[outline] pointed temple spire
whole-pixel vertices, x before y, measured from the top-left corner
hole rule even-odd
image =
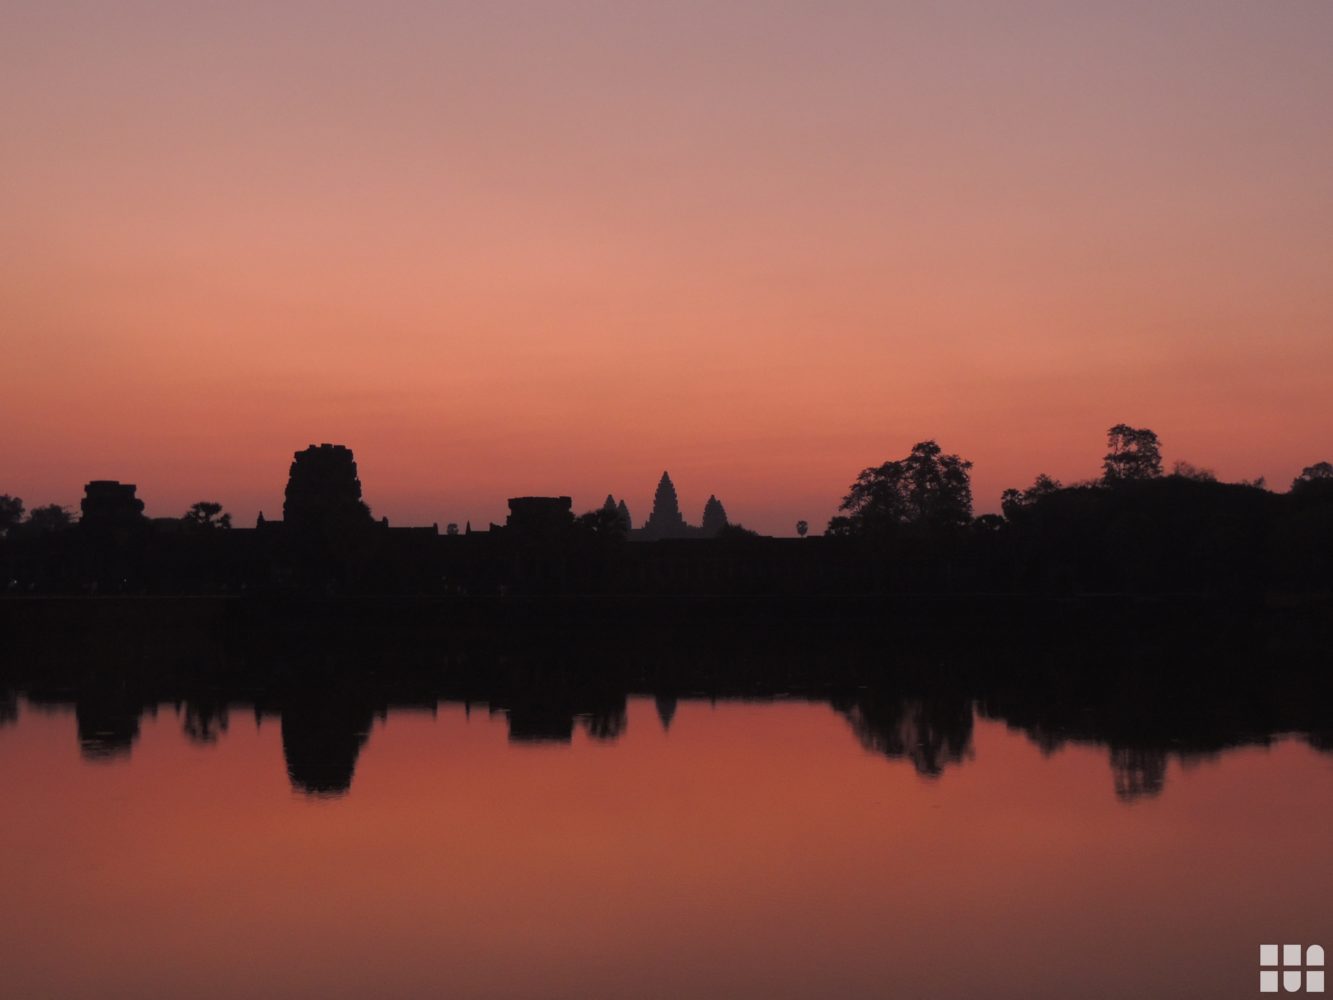
[[[681,514],[676,491],[668,472],[664,471],[655,493],[653,511],[641,530],[644,538],[672,538],[687,536],[689,530]]]
[[[713,537],[720,533],[728,524],[727,516],[724,508],[720,501],[711,494],[703,510],[701,525],[703,534],[708,537]]]

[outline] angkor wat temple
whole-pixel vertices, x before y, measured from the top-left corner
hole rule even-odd
[[[647,521],[638,529],[633,528],[629,510],[623,498],[618,502],[609,494],[602,510],[609,515],[613,512],[630,538],[644,541],[691,538],[716,538],[729,524],[725,510],[715,496],[711,495],[704,507],[700,524],[696,526],[686,522],[681,511],[675,487],[668,472],[664,471],[655,492],[653,509]]]
[[[285,490],[282,520],[259,516],[253,528],[226,527],[188,518],[148,518],[134,484],[100,480],[87,484],[81,520],[70,530],[48,535],[16,537],[0,546],[0,568],[10,593],[261,593],[274,592],[487,594],[580,591],[643,592],[750,589],[747,572],[728,547],[714,544],[728,521],[719,501],[710,496],[700,526],[685,522],[670,477],[663,473],[652,514],[643,526],[633,530],[627,505],[609,496],[603,509],[576,518],[570,497],[510,497],[506,523],[458,533],[455,528],[390,526],[387,518],[375,519],[364,499],[353,452],[346,446],[325,443],[295,453]],[[791,548],[791,540],[765,539],[773,553]]]
[[[184,518],[149,518],[133,484],[109,481],[88,482],[80,521],[50,529],[32,519],[0,538],[0,592],[10,594],[441,595],[491,597],[514,594],[843,596],[860,594],[973,595],[1152,595],[1261,602],[1274,595],[1327,594],[1333,586],[1333,476],[1280,495],[1253,484],[1229,484],[1177,476],[1064,488],[1008,511],[941,525],[925,520],[892,522],[875,532],[834,532],[804,538],[768,538],[729,524],[721,502],[710,496],[698,526],[685,521],[671,477],[663,472],[649,518],[636,529],[626,502],[609,495],[601,508],[576,516],[570,496],[510,497],[507,521],[482,528],[395,527],[370,513],[350,448],[326,443],[297,452],[290,468],[281,521],[260,516],[253,528],[232,527],[217,504],[199,504]]]

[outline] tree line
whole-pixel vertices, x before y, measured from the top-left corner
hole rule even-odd
[[[914,580],[946,585],[949,574],[1010,589],[1047,591],[1256,592],[1267,590],[1333,591],[1333,464],[1321,460],[1304,468],[1284,494],[1269,491],[1263,479],[1225,484],[1210,470],[1181,461],[1165,472],[1157,433],[1122,423],[1109,428],[1101,477],[1066,485],[1043,472],[1027,487],[1004,490],[999,514],[974,515],[969,460],[944,451],[933,439],[916,444],[906,457],[864,469],[851,485],[826,535],[877,550],[897,566],[898,578],[907,587]]]
[[[714,497],[706,508],[713,535],[630,544],[628,516],[613,500],[585,514],[542,515],[534,524],[477,532],[394,529],[374,520],[359,494],[341,505],[321,493],[323,480],[315,477],[303,514],[238,533],[220,503],[200,500],[179,518],[148,520],[132,494],[122,505],[78,521],[55,504],[27,512],[18,498],[0,496],[0,583],[10,592],[259,592],[284,588],[343,592],[499,594],[523,592],[610,593],[776,593],[981,592],[1054,594],[1155,593],[1248,595],[1333,592],[1333,464],[1322,460],[1304,468],[1285,493],[1269,490],[1262,480],[1222,483],[1214,473],[1182,461],[1165,471],[1158,435],[1150,429],[1119,424],[1109,429],[1100,477],[1066,485],[1043,472],[1027,487],[1004,490],[999,514],[974,514],[970,462],[929,439],[915,445],[906,456],[866,468],[855,478],[822,536],[797,523],[798,539],[766,538],[728,521]]]

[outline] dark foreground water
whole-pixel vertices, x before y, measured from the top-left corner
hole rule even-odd
[[[895,694],[744,700],[639,695],[553,712],[440,699],[393,707],[317,693],[279,709],[227,701],[127,701],[113,677],[96,694],[17,696],[0,705],[0,995],[8,997],[1246,997],[1258,994],[1260,944],[1333,944],[1333,756],[1317,751],[1327,737],[1282,734],[1269,708],[1219,721],[1217,705],[1141,703],[1109,731],[1090,709],[1027,711],[1021,699]],[[1182,719],[1177,738],[1139,715]]]
[[[895,598],[787,602],[710,600],[17,599],[0,602],[0,998],[925,998],[1254,997],[1261,971],[1260,945],[1333,946],[1333,609],[1322,603],[1281,608],[1182,601]]]

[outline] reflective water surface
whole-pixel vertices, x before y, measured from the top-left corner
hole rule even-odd
[[[98,687],[0,698],[1,995],[17,997],[1093,997],[1254,996],[1260,943],[1333,943],[1333,761],[1302,697],[1266,707],[1258,695],[1214,704],[1139,696],[1121,708],[1008,694],[901,690],[744,699],[623,691],[589,697],[361,699],[326,688],[274,705],[260,699],[143,697],[113,679]]]

